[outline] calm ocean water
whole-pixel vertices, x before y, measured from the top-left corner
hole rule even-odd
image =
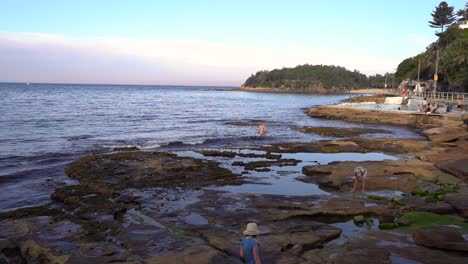
[[[107,85],[25,84],[0,84],[0,211],[49,202],[49,194],[59,185],[71,180],[64,175],[63,170],[70,162],[85,154],[107,152],[118,146],[137,146],[144,149],[179,149],[213,147],[236,147],[294,141],[307,141],[323,139],[322,137],[304,134],[294,129],[299,126],[357,126],[336,121],[328,121],[309,118],[303,113],[303,108],[319,105],[335,103],[347,97],[347,95],[299,95],[235,92],[212,87],[141,86]],[[264,138],[258,137],[257,126],[237,126],[226,124],[233,121],[265,120],[268,135]],[[396,129],[395,134],[402,136],[415,136],[408,131]]]

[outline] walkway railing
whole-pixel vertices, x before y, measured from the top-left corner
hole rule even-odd
[[[412,97],[427,98],[427,100],[439,101],[452,102],[457,102],[459,99],[462,100],[463,104],[468,104],[468,93],[463,93],[443,92],[414,92]]]

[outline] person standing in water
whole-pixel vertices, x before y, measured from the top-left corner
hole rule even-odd
[[[260,136],[264,136],[265,134],[265,126],[263,122],[261,124],[260,122],[259,128],[259,132]]]
[[[247,264],[261,264],[262,262],[260,256],[260,251],[259,244],[256,238],[256,236],[260,234],[259,230],[256,223],[248,223],[246,230],[242,231],[245,236],[242,240],[241,238],[240,255],[241,259]]]

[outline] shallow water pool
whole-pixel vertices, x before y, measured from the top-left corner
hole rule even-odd
[[[291,166],[269,166],[270,171],[263,172],[253,171],[245,171],[243,166],[233,166],[232,164],[237,161],[248,162],[263,160],[269,160],[264,158],[247,158],[236,156],[235,158],[219,157],[206,157],[201,154],[191,151],[181,151],[175,153],[180,156],[206,159],[219,162],[221,166],[230,170],[234,173],[242,174],[249,183],[241,185],[217,187],[219,186],[209,187],[210,189],[235,193],[260,194],[295,196],[326,195],[330,195],[329,193],[319,188],[317,184],[301,182],[295,178],[304,176],[301,169],[305,166],[314,165],[325,165],[335,161],[354,161],[358,162],[367,161],[395,160],[399,158],[381,153],[290,153],[281,153],[283,159],[295,159],[300,161],[297,165]],[[240,150],[224,149],[229,151],[240,152]],[[250,151],[245,149],[241,151],[245,153]],[[280,153],[271,153],[275,155]]]
[[[398,109],[399,107],[401,111],[417,111],[417,105],[405,105],[385,104],[355,104],[353,105],[347,105],[347,107],[359,108],[372,109],[389,110],[396,111],[400,110]]]

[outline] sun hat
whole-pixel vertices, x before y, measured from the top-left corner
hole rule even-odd
[[[244,236],[245,235],[252,236],[260,234],[260,231],[259,231],[256,223],[248,223],[247,226],[246,230],[243,231]]]
[[[367,171],[364,167],[360,166],[359,166],[354,169],[354,174],[358,177],[366,177],[367,175]]]

